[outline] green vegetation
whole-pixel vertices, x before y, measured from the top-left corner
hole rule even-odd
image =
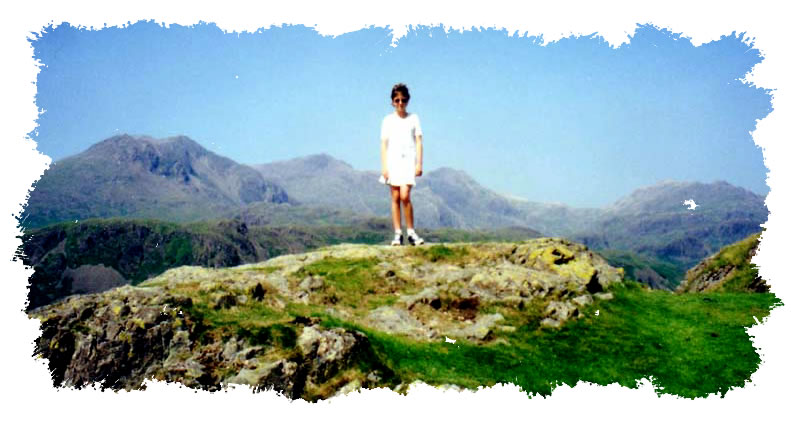
[[[446,262],[457,262],[468,256],[469,252],[464,246],[454,247],[450,247],[440,244],[429,247],[414,249],[415,254],[431,262],[445,261]]]
[[[719,291],[731,292],[734,291],[749,291],[748,287],[758,276],[758,270],[756,266],[750,262],[750,251],[758,245],[760,235],[753,235],[745,240],[725,248],[713,259],[712,264],[705,271],[712,271],[727,266],[735,267],[732,273],[726,281],[720,285]]]
[[[293,347],[297,332],[289,333],[282,323],[287,322],[287,314],[260,302],[252,302],[227,308],[215,308],[211,298],[207,293],[194,292],[186,295],[192,295],[192,306],[182,306],[199,325],[193,330],[194,335],[201,343],[210,342],[216,339],[227,339],[233,336],[237,336],[245,338],[253,344],[272,345],[282,345],[290,343],[289,348]]]
[[[371,347],[359,362],[364,373],[373,367],[384,367],[391,371],[392,382],[421,380],[430,384],[453,384],[468,388],[512,382],[531,394],[550,395],[557,385],[575,386],[581,380],[603,385],[615,383],[634,389],[642,378],[651,379],[659,392],[693,398],[718,393],[723,395],[733,387],[742,387],[761,362],[745,329],[766,316],[772,307],[782,304],[774,295],[731,292],[677,295],[670,292],[644,289],[638,283],[628,282],[613,288],[614,300],[598,302],[584,309],[584,318],[569,322],[559,329],[539,328],[538,309],[532,307],[521,311],[509,308],[498,308],[517,329],[512,332],[496,332],[495,342],[480,345],[460,340],[455,344],[419,341],[377,331],[331,316],[324,305],[291,303],[280,312],[259,301],[224,309],[213,309],[207,297],[197,296],[190,310],[194,320],[201,320],[201,338],[227,338],[233,335],[245,338],[253,345],[278,346],[284,355],[292,355],[296,339],[302,327],[295,322],[296,317],[317,318],[325,327],[343,327],[360,331],[369,337]],[[360,292],[375,286],[374,260],[325,259],[306,266],[303,272],[325,276],[337,291],[343,306],[363,305],[365,294]]]
[[[511,333],[497,333],[502,340],[488,346],[459,341],[455,344],[419,342],[366,329],[319,314],[331,326],[339,325],[360,330],[368,336],[378,357],[405,381],[421,380],[430,384],[453,384],[468,388],[513,382],[529,393],[548,396],[557,385],[575,386],[579,380],[605,385],[616,383],[635,389],[639,379],[650,378],[660,392],[692,398],[718,393],[723,395],[733,387],[742,387],[759,365],[760,359],[744,329],[767,315],[772,307],[781,304],[774,295],[733,293],[676,295],[669,292],[645,290],[633,282],[614,288],[615,300],[602,301],[587,309],[582,319],[568,323],[560,329],[542,329],[532,322]]]
[[[656,288],[672,290],[678,286],[684,277],[685,271],[681,269],[681,265],[665,259],[657,259],[652,257],[641,255],[628,251],[609,249],[606,249],[597,251],[610,265],[623,268],[625,272],[625,278],[629,280],[638,282]]]
[[[302,282],[307,276],[324,278],[322,289],[324,293],[324,304],[342,305],[361,312],[394,302],[397,298],[392,294],[402,286],[392,282],[387,282],[385,277],[380,274],[376,267],[378,260],[374,258],[360,259],[344,259],[326,258],[305,266],[295,274],[295,282]]]
[[[66,226],[66,241],[64,253],[67,259],[67,267],[77,267],[81,265],[102,264],[117,270],[126,278],[136,284],[151,276],[162,272],[171,267],[190,264],[194,261],[191,234],[181,230],[179,225],[157,221],[134,221],[118,219],[109,220],[94,220]]]

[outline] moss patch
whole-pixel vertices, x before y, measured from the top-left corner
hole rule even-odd
[[[293,275],[293,282],[297,284],[307,277],[319,276],[324,279],[321,294],[323,304],[342,306],[361,311],[377,307],[396,300],[394,293],[401,287],[403,281],[396,278],[392,281],[388,281],[379,271],[376,267],[379,260],[375,258],[355,259],[344,259],[328,257],[305,266]]]
[[[414,254],[430,262],[459,262],[469,255],[469,252],[464,246],[450,247],[438,244],[428,247],[419,247],[414,249]]]

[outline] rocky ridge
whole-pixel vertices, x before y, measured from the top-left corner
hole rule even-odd
[[[503,336],[520,328],[553,329],[583,315],[581,309],[594,301],[614,298],[607,287],[621,281],[622,274],[584,246],[560,239],[544,238],[518,243],[468,243],[406,247],[340,245],[302,254],[280,256],[264,262],[223,269],[192,267],[174,268],[135,287],[125,286],[102,293],[74,296],[31,312],[42,321],[42,334],[37,343],[37,354],[48,359],[55,385],[81,387],[96,383],[112,389],[140,388],[145,379],[164,380],[213,391],[230,384],[245,384],[257,389],[275,389],[292,398],[316,400],[363,387],[391,387],[399,390],[412,381],[388,367],[370,344],[370,334],[393,335],[415,343],[439,342],[448,339],[490,346],[503,346]]]
[[[769,292],[769,287],[765,280],[758,275],[757,268],[750,262],[758,249],[761,234],[755,234],[743,240],[725,247],[717,253],[704,260],[687,272],[684,281],[677,287],[676,292],[683,293],[720,291]]]

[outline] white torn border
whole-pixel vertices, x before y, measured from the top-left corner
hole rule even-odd
[[[786,274],[793,273],[788,248],[798,236],[795,199],[798,155],[794,120],[799,111],[796,16],[782,3],[755,6],[752,2],[736,1],[714,2],[676,1],[660,4],[633,1],[605,2],[578,1],[524,6],[499,0],[488,3],[403,1],[378,6],[371,2],[326,2],[312,5],[298,2],[257,7],[243,2],[167,2],[147,0],[115,6],[107,2],[61,2],[46,0],[20,4],[3,15],[3,117],[2,189],[3,205],[3,256],[12,256],[19,243],[15,218],[32,182],[38,178],[51,159],[35,151],[35,143],[25,135],[34,130],[38,112],[34,103],[36,71],[27,36],[51,22],[98,28],[149,19],[188,26],[205,20],[229,31],[250,30],[286,23],[311,25],[324,35],[336,35],[374,25],[392,27],[394,42],[401,42],[409,25],[442,25],[455,30],[485,27],[505,28],[510,33],[540,34],[545,44],[569,35],[597,34],[614,46],[622,45],[638,24],[650,23],[690,37],[695,46],[744,30],[765,57],[744,79],[761,87],[774,88],[773,112],[757,124],[753,139],[764,150],[770,193],[766,201],[771,213],[755,262],[785,306],[775,309],[767,320],[749,330],[764,361],[749,385],[730,391],[726,397],[690,400],[668,396],[658,398],[648,380],[638,389],[580,384],[574,388],[559,386],[550,398],[528,398],[513,384],[481,389],[478,393],[442,393],[430,387],[412,388],[407,397],[385,390],[364,391],[325,403],[290,402],[267,392],[255,395],[247,388],[212,394],[161,383],[150,383],[147,392],[100,393],[92,390],[53,390],[43,361],[31,359],[32,342],[38,335],[38,324],[20,312],[30,271],[6,258],[0,259],[6,277],[0,297],[5,334],[2,358],[8,368],[1,389],[8,413],[79,419],[105,418],[112,413],[116,419],[140,420],[155,413],[161,418],[229,418],[245,414],[352,419],[354,414],[380,414],[382,419],[406,419],[410,416],[487,419],[535,412],[537,417],[564,416],[565,407],[570,418],[640,419],[642,412],[654,419],[724,417],[728,419],[769,418],[784,414],[782,407],[793,401],[798,369],[796,355],[797,283]]]

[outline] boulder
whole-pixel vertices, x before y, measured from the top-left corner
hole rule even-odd
[[[370,312],[366,321],[367,325],[376,329],[387,332],[406,335],[418,339],[428,339],[436,336],[436,332],[429,327],[426,327],[407,310],[401,308],[382,306]]]

